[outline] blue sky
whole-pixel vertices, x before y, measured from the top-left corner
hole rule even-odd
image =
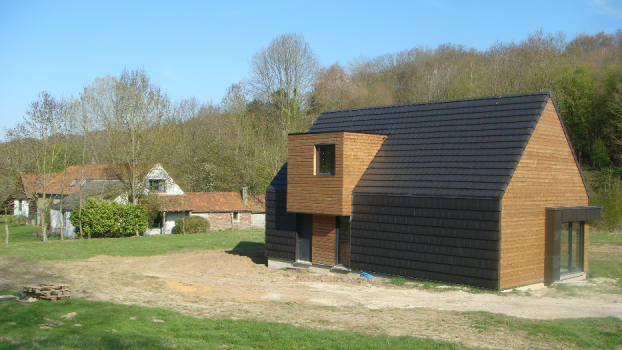
[[[459,44],[483,50],[497,42],[520,41],[538,29],[553,33],[561,31],[571,38],[578,34],[612,33],[622,27],[622,0],[482,1],[419,0],[407,1],[325,1],[321,0],[307,1],[115,1],[38,1],[0,0],[0,140],[4,139],[4,128],[14,127],[41,91],[47,91],[58,97],[77,95],[97,77],[118,74],[124,69],[144,68],[153,82],[167,92],[173,101],[193,96],[202,101],[219,102],[230,85],[244,79],[248,73],[248,63],[254,53],[267,46],[274,37],[287,33],[302,34],[321,59],[323,66],[338,62],[345,64],[359,56],[372,57],[420,46],[434,47],[446,43]]]

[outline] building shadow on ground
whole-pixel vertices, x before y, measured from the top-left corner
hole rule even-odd
[[[241,241],[234,248],[230,250],[225,251],[226,253],[234,255],[243,256],[250,258],[253,263],[267,265],[267,259],[265,255],[264,243]]]

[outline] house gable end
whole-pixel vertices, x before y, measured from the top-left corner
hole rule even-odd
[[[183,195],[184,193],[182,189],[178,186],[172,178],[161,165],[158,163],[151,168],[145,177],[145,181],[144,186],[147,190],[148,193],[150,189],[150,181],[155,180],[163,180],[165,183],[165,187],[161,194],[170,195]]]
[[[545,207],[587,206],[589,202],[588,194],[578,165],[566,136],[558,113],[551,98],[547,104],[514,172],[502,199],[501,236],[501,289],[529,283],[541,282],[544,274],[545,244],[544,228],[545,224]]]

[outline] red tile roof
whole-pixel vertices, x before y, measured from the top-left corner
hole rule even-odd
[[[36,174],[32,173],[20,173],[21,180],[26,197],[31,198],[33,197],[35,193],[42,193],[44,188],[44,180],[47,185],[45,187],[49,188],[52,182],[58,174],[56,173]],[[45,192],[49,193],[49,190]]]
[[[190,198],[186,195],[159,195],[157,199],[160,207],[160,211],[167,212],[192,211],[191,210]]]
[[[261,194],[263,195],[250,195],[248,198],[248,203],[247,207],[253,212],[258,212],[262,213],[265,212],[265,194]]]
[[[240,193],[236,192],[192,192],[187,194],[191,199],[193,211],[198,212],[229,212],[234,211],[238,212],[247,211],[251,211],[245,207]]]
[[[205,212],[265,212],[265,196],[249,196],[248,204],[245,206],[242,200],[242,195],[238,192],[190,192],[183,195],[163,195],[158,197],[161,211],[182,211]]]
[[[48,189],[48,193],[63,194],[70,194],[76,191],[85,180],[124,180],[128,178],[128,165],[104,164],[90,164],[88,165],[81,165],[71,166],[66,169],[66,172],[59,173],[51,183]],[[79,181],[72,186],[75,180]]]
[[[69,166],[65,172],[45,174],[48,182],[46,193],[53,194],[62,194],[67,195],[76,191],[85,180],[127,180],[129,173],[129,165],[125,164],[91,164],[87,165],[81,165]],[[27,194],[36,192],[41,193],[43,189],[41,178],[42,175],[29,173],[22,173],[22,181],[24,184],[24,189]],[[146,174],[152,165],[145,164],[143,169]],[[78,183],[72,185],[76,179]]]

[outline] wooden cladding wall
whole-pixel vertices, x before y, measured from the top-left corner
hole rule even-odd
[[[350,266],[357,270],[476,286],[491,289],[499,289],[499,238],[500,203],[498,199],[441,198],[379,195],[362,195],[356,194],[353,198],[353,211],[351,225],[351,247]]]
[[[290,260],[295,260],[297,235],[296,230],[296,215],[287,213],[286,208],[286,191],[266,191],[266,208],[265,251],[267,257],[271,257]]]
[[[331,266],[335,265],[335,261],[336,249],[335,245],[336,241],[336,216],[313,215],[312,256],[312,262],[314,263],[327,265]]]
[[[588,206],[589,198],[557,113],[551,99],[549,100],[531,137],[502,199],[501,252],[501,289],[544,281],[545,247],[545,207]],[[587,228],[584,242],[588,242]],[[588,243],[585,247],[587,257]]]
[[[367,168],[385,139],[384,135],[367,134],[344,132],[336,132],[332,133],[308,134],[296,134],[288,137],[287,211],[291,212],[345,216],[350,215],[351,205],[351,192]],[[334,176],[315,175],[315,146],[319,144],[335,144],[335,172]]]

